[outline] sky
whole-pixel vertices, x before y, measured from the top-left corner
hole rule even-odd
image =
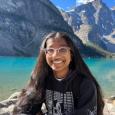
[[[74,7],[74,6],[78,6],[79,4],[88,2],[89,1],[95,1],[93,0],[49,0],[51,1],[58,7],[59,7],[65,10],[68,10]],[[115,6],[115,0],[101,0],[110,8],[113,6]]]

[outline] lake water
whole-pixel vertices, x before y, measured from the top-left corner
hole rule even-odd
[[[30,77],[31,72],[34,67],[36,63],[36,58],[32,58],[18,57],[0,57],[0,100],[6,99],[7,98],[13,93],[17,91],[18,91],[25,86]],[[88,59],[84,59],[86,63],[92,72],[94,76],[95,76],[97,80],[100,84],[103,90],[104,94],[105,97],[109,97],[113,95],[115,95],[115,59],[111,59],[95,58],[86,58]]]

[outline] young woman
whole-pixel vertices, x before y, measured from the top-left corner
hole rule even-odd
[[[41,49],[39,53],[38,61],[34,70],[32,74],[31,79],[29,83],[25,89],[23,89],[16,105],[13,112],[14,115],[21,114],[33,115],[42,114],[41,107],[43,103],[45,103],[47,111],[48,112],[44,114],[51,115],[103,115],[103,111],[104,103],[103,101],[100,87],[96,80],[93,76],[84,62],[78,50],[73,42],[66,33],[62,32],[52,32],[47,35],[44,40],[41,46]]]

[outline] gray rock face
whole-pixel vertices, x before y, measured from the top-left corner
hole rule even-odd
[[[107,7],[106,4],[103,3],[102,0],[95,0],[86,4],[83,4],[71,10],[66,12],[62,12],[62,14],[64,18],[73,29],[73,30],[77,36],[79,36],[82,41],[86,44],[89,42],[92,43],[98,47],[98,46],[107,51],[111,52],[115,52],[115,11],[114,9],[112,10]]]
[[[20,94],[20,92],[15,92],[17,93],[12,94],[9,98],[5,100],[0,102],[0,115],[13,115],[10,113],[12,113],[14,106],[17,101],[18,97]]]
[[[81,47],[81,43],[80,40],[75,37],[71,28],[64,20],[60,13],[54,5],[48,0],[0,0],[0,55],[4,55],[21,56],[35,56],[38,54],[38,50],[40,43],[41,45],[42,37],[47,33],[53,31],[64,31],[68,33],[73,39],[77,39],[77,43],[78,47]]]

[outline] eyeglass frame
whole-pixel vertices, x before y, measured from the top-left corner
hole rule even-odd
[[[45,48],[41,49],[45,52],[45,54],[51,55],[55,54],[53,53],[55,52],[57,51],[60,55],[61,54],[65,55],[63,53],[65,52],[60,52],[60,50],[61,48],[65,48],[66,49],[66,53],[65,51],[66,54],[70,49],[71,51],[71,48],[67,46],[61,46],[63,47],[56,48]],[[51,53],[47,53],[47,50],[49,49],[53,49],[53,52],[52,54]]]

